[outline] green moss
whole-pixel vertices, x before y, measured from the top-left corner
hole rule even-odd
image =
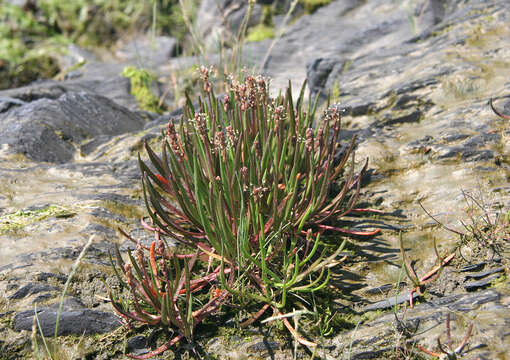
[[[330,0],[300,0],[301,3],[304,7],[306,13],[310,14],[314,12],[319,8],[323,6],[327,5],[332,1]]]
[[[40,79],[44,79],[51,78],[59,72],[59,68],[55,60],[49,56],[44,55],[37,57],[29,57],[21,59],[16,59],[15,62],[9,62],[5,60],[0,60],[0,90],[5,89],[19,87]],[[0,43],[0,49],[2,46]]]
[[[47,42],[42,40],[48,33],[44,26],[34,19],[33,15],[29,12],[25,12],[18,6],[3,3],[0,7],[0,89],[3,89],[21,86],[39,79],[50,78],[56,74],[59,70],[58,65],[49,52],[40,51],[39,49],[45,47]],[[35,42],[36,46],[30,44]]]
[[[264,6],[262,12],[261,20],[259,24],[249,29],[248,30],[248,34],[245,40],[248,42],[254,42],[275,37],[274,24],[273,25],[272,15],[273,11],[271,6]]]
[[[507,284],[507,278],[506,274],[504,274],[502,275],[496,279],[492,281],[491,282],[491,287],[501,287]]]
[[[254,42],[263,40],[271,38],[274,38],[275,35],[274,28],[263,24],[260,24],[253,27],[248,30],[248,34],[246,38],[247,43],[248,42]]]
[[[469,16],[473,16],[482,15],[488,14],[489,10],[485,8],[483,9],[474,9],[469,11],[468,14]]]
[[[131,30],[144,31],[150,28],[157,34],[168,34],[182,40],[187,32],[178,0],[158,0],[150,1],[120,0],[113,2],[106,2],[102,0],[71,0],[67,1],[53,0],[41,0],[34,2],[28,2],[24,7],[0,1],[0,89],[22,86],[39,79],[53,78],[60,70],[54,61],[55,48],[59,47],[59,51],[63,52],[67,45],[72,42],[85,47],[109,47]],[[193,16],[194,6],[188,8],[189,16]],[[190,0],[189,4],[194,4],[194,0]]]
[[[124,68],[121,74],[124,77],[130,79],[131,88],[130,92],[136,99],[141,109],[158,113],[162,113],[162,109],[159,105],[159,98],[152,93],[152,83],[155,78],[155,76],[147,70],[136,68],[132,66],[129,66]]]
[[[24,226],[41,221],[51,217],[62,218],[73,217],[75,213],[63,207],[56,205],[50,205],[39,209],[31,210],[22,210],[12,213],[6,214],[0,217],[0,234],[12,233],[16,233],[23,230]]]
[[[71,0],[67,1],[53,0],[40,0],[38,4],[41,16],[49,27],[82,45],[100,46],[113,44],[122,34],[131,29],[147,30],[154,25],[156,32],[173,35],[179,39],[183,39],[186,29],[178,0],[160,0],[148,1],[122,0],[107,2],[100,0]]]
[[[448,25],[436,31],[432,32],[432,37],[437,37],[447,33],[451,31],[454,27],[453,25]]]

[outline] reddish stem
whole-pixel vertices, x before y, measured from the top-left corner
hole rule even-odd
[[[442,354],[440,353],[436,353],[426,349],[421,346],[422,345],[417,344],[417,348],[421,351],[429,355],[440,358]]]
[[[385,212],[381,210],[369,208],[355,208],[351,210],[351,212],[366,213],[372,213],[385,214]]]
[[[249,319],[245,321],[240,324],[241,327],[245,327],[252,324],[254,322],[269,308],[270,304],[268,303],[266,303],[260,310]]]
[[[133,355],[127,354],[128,357],[134,359],[149,359],[162,353],[169,349],[170,347],[174,345],[184,337],[184,335],[180,334],[168,342],[153,351],[147,353],[142,355]]]
[[[378,234],[381,230],[382,229],[378,228],[372,231],[361,231],[346,229],[325,225],[318,225],[320,229],[326,230],[330,230],[348,234],[350,235],[371,236]]]

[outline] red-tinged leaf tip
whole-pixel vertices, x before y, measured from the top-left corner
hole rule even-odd
[[[170,186],[168,180],[167,180],[159,174],[156,173],[155,175],[158,179],[159,180],[167,186]]]

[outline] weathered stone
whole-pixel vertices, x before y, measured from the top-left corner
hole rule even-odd
[[[493,281],[497,280],[502,275],[494,275],[480,280],[472,281],[468,282],[464,284],[464,288],[468,291],[473,291],[484,288],[491,285]]]
[[[59,326],[57,336],[70,335],[75,335],[105,333],[113,330],[121,325],[119,318],[113,314],[101,311],[97,311],[77,306],[80,303],[69,301],[64,305],[63,310],[60,314]],[[37,309],[37,316],[44,336],[52,336],[55,332],[56,321],[58,314],[58,303],[50,307],[41,308]],[[34,314],[34,310],[32,309],[15,314],[14,320],[14,330],[19,331],[24,330],[31,331],[32,329]]]
[[[397,305],[410,300],[409,292],[405,292],[400,294],[396,296],[389,297],[386,299],[367,306],[362,311],[371,311],[385,309],[393,307]],[[417,292],[413,292],[412,297],[414,300],[420,296]]]
[[[137,105],[135,100],[129,92],[130,86],[129,79],[121,77],[120,74],[124,66],[122,65],[99,65],[95,64],[90,66],[90,71],[85,74],[84,70],[71,79],[64,81],[60,81],[48,80],[19,88],[11,89],[0,91],[0,97],[17,99],[26,102],[30,102],[41,99],[57,99],[64,94],[68,92],[86,92],[103,96],[108,98],[114,101],[118,104],[132,109],[136,109]],[[11,101],[8,107],[6,102],[1,103],[0,112],[3,112],[12,107],[20,105]]]
[[[421,111],[415,111],[411,113],[400,117],[387,120],[380,124],[380,126],[391,126],[397,124],[410,123],[419,122],[420,119],[423,115]]]
[[[0,124],[0,129],[2,133],[1,144],[5,150],[11,153],[19,153],[37,161],[60,163],[71,161],[76,149],[76,145],[87,138],[102,135],[116,135],[141,129],[144,123],[142,119],[108,99],[103,97],[86,93],[66,93],[56,100],[42,99],[30,103],[3,114]]]
[[[505,272],[505,268],[503,267],[496,267],[498,268],[489,269],[485,271],[477,273],[471,274],[466,275],[465,279],[480,279],[492,274],[496,273]],[[472,271],[474,270],[469,270]]]
[[[248,3],[240,0],[232,0],[234,1],[224,0],[217,1],[211,0],[206,0],[201,2],[197,17],[197,26],[202,37],[207,45],[212,48],[217,46],[218,41],[223,36],[229,36],[229,34],[236,37],[248,9]],[[262,12],[262,7],[258,4],[254,4],[251,13],[248,24],[250,26],[259,24]]]
[[[315,96],[319,91],[324,91],[327,80],[330,74],[335,66],[344,66],[346,62],[342,62],[337,59],[319,58],[314,60],[306,66],[307,72],[307,76],[308,86],[313,96]],[[322,96],[327,97],[327,94],[323,93],[322,92]]]
[[[122,62],[143,64],[144,67],[149,68],[157,67],[167,63],[170,59],[176,55],[176,48],[177,42],[175,38],[164,36],[157,36],[153,38],[149,35],[147,35],[142,37],[136,38],[130,41],[121,48],[116,51],[116,55]]]
[[[404,282],[399,282],[401,283],[397,285],[395,284],[387,284],[383,285],[373,288],[365,290],[364,291],[365,294],[370,295],[379,295],[388,293],[388,292],[396,287],[400,287],[399,288],[407,286],[408,285]]]
[[[482,262],[480,263],[467,265],[462,267],[460,270],[462,272],[475,271],[479,271],[483,269],[485,267],[486,263],[487,262]]]
[[[130,354],[139,355],[141,355],[150,352],[151,350],[146,347],[147,345],[147,339],[146,337],[141,335],[137,335],[130,338],[127,343],[126,348],[126,352]]]
[[[49,285],[44,284],[30,283],[25,285],[19,289],[13,294],[9,296],[9,299],[13,300],[17,299],[21,299],[29,295],[36,294],[41,292],[50,291],[54,290],[55,288]]]

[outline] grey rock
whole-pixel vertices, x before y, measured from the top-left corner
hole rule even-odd
[[[489,269],[485,271],[466,275],[465,279],[480,279],[492,274],[496,273],[505,272],[505,268],[503,267],[496,267],[498,268]]]
[[[95,63],[87,65],[77,74],[71,79],[63,81],[48,80],[41,82],[18,88],[5,90],[0,91],[0,97],[7,98],[18,99],[19,101],[30,102],[41,99],[57,99],[64,94],[70,92],[86,92],[99,95],[106,97],[120,105],[127,107],[132,110],[137,109],[137,104],[134,98],[130,93],[130,83],[129,79],[119,76],[125,65],[113,64],[109,64]],[[0,113],[18,105],[11,101],[10,103],[0,102]]]
[[[147,353],[151,351],[150,349],[146,348],[147,344],[147,338],[144,336],[138,335],[130,338],[127,343],[126,348],[126,352],[131,354],[140,355]]]
[[[129,63],[136,64],[140,67],[152,69],[151,68],[160,66],[167,63],[170,59],[176,55],[176,48],[177,42],[175,38],[166,36],[156,36],[153,40],[151,36],[147,35],[142,37],[136,38],[130,41],[116,52],[116,56],[122,61]]]
[[[469,137],[469,135],[456,132],[445,132],[441,137],[442,140],[448,143],[454,142],[465,139],[465,138]]]
[[[105,333],[112,331],[121,325],[120,318],[111,313],[101,311],[97,311],[81,307],[79,302],[73,301],[67,301],[60,315],[59,326],[57,336]],[[58,314],[58,304],[52,305],[54,306],[37,309],[37,316],[41,325],[42,333],[45,336],[54,336],[56,321]],[[16,314],[14,318],[14,330],[19,331],[24,330],[31,331],[34,317],[34,310],[30,309]]]
[[[471,162],[488,161],[494,158],[494,152],[491,150],[475,150],[467,149],[462,153],[462,157],[464,161]]]
[[[78,66],[81,64],[92,63],[96,63],[100,61],[100,60],[95,54],[90,51],[83,48],[75,44],[69,44],[66,53],[62,55],[57,54],[56,57],[60,67],[65,70],[74,67]]]
[[[26,103],[26,102],[16,98],[10,97],[1,97],[0,100],[0,113],[6,111],[12,105],[18,105],[18,106],[27,104]]]
[[[122,223],[128,223],[127,219],[125,217],[111,212],[106,209],[102,208],[96,208],[98,209],[94,209],[89,213],[92,215],[98,218],[111,220]]]
[[[411,123],[419,122],[420,119],[423,115],[421,111],[415,111],[411,113],[400,117],[387,120],[381,123],[380,126],[390,126],[398,124]]]
[[[56,289],[52,286],[45,284],[30,283],[25,285],[19,289],[13,294],[8,297],[9,299],[13,300],[17,299],[21,299],[28,296],[33,294],[37,294],[43,292],[55,290]]]
[[[402,52],[409,52],[410,47],[404,43],[414,36],[409,28],[408,15],[404,9],[399,7],[387,8],[387,2],[377,0],[369,3],[353,0],[334,1],[318,10],[310,16],[303,16],[287,28],[284,34],[272,51],[270,59],[265,68],[269,75],[282,79],[275,82],[278,87],[284,86],[287,79],[291,79],[295,83],[301,83],[307,75],[315,92],[324,82],[324,76],[328,77],[322,92],[327,94],[337,79],[342,92],[349,93],[356,89],[344,87],[343,74],[350,72],[352,66],[359,61],[372,65],[362,73],[357,73],[358,87],[363,81],[369,88],[369,79],[380,75],[379,67],[374,64],[373,57],[379,57],[390,48],[392,44],[398,43]],[[432,27],[431,9],[427,8],[423,17],[423,28]],[[394,68],[401,66],[392,59]],[[370,21],[360,21],[360,19],[370,19]],[[332,59],[337,59],[336,64]]]
[[[379,295],[388,293],[388,291],[392,290],[396,286],[398,285],[392,284],[385,284],[377,287],[364,290],[364,294],[369,295]],[[403,287],[407,285],[404,281],[399,283],[398,287]]]
[[[396,315],[391,311],[377,319],[361,325],[354,330],[339,334],[323,345],[334,347],[328,354],[328,359],[342,358],[342,354],[349,354],[351,359],[380,359],[382,354],[388,351],[394,351],[395,347],[394,335],[400,336],[405,329],[411,333],[408,342],[413,343],[418,343],[426,348],[435,348],[438,335],[444,339],[446,313],[450,313],[455,324],[459,327],[462,322],[457,323],[457,318],[464,318],[465,314],[468,319],[472,319],[473,312],[479,311],[493,311],[503,316],[508,311],[500,304],[508,301],[499,292],[491,289],[471,293],[457,294],[438,298],[428,302],[415,305],[413,309],[408,308],[399,310]],[[474,332],[469,341],[472,350],[486,338],[487,334]],[[508,325],[504,321],[500,321],[493,325],[499,330],[491,329],[491,334],[505,330]],[[476,323],[484,331],[490,331],[486,324]]]
[[[90,224],[82,231],[82,233],[89,236],[94,234],[97,235],[101,236],[105,238],[110,238],[116,235],[116,231],[108,227],[98,224]]]
[[[144,124],[143,120],[123,107],[104,97],[83,92],[81,93],[67,93],[55,100],[47,99],[40,99],[3,114],[0,118],[0,131],[2,135],[0,139],[0,145],[10,153],[20,153],[35,161],[62,163],[72,160],[78,144],[88,138],[103,135],[111,136],[141,129]]]
[[[277,342],[264,340],[264,341],[257,342],[247,347],[246,350],[249,353],[269,351],[275,350],[280,348],[281,344]]]
[[[463,285],[467,292],[468,291],[473,291],[484,288],[491,285],[493,281],[499,279],[501,275],[497,274],[494,275],[480,280],[479,280],[467,282]]]
[[[470,264],[462,267],[460,270],[461,272],[476,271],[482,270],[485,267],[486,263],[487,262],[482,262],[480,263],[474,264]]]
[[[328,94],[324,92],[327,81],[329,76],[333,70],[334,66],[345,66],[346,62],[335,58],[320,58],[316,59],[306,65],[308,86],[313,96],[316,96],[318,92],[322,91],[321,95],[326,98]]]
[[[398,304],[404,303],[405,302],[409,300],[409,292],[404,292],[406,293],[402,293],[397,296],[388,297],[387,299],[369,305],[364,308],[363,311],[371,311],[385,309],[390,308]],[[417,292],[413,292],[412,296],[414,300],[420,296]]]
[[[462,146],[464,146],[467,148],[478,148],[491,143],[496,143],[500,141],[501,139],[501,135],[496,133],[482,133],[475,136],[471,137],[462,143]]]
[[[236,37],[248,9],[248,2],[239,0],[205,0],[201,2],[197,15],[197,26],[202,39],[212,49],[217,46],[217,41],[223,36],[230,34]],[[255,4],[252,9],[251,16],[250,15],[248,26],[259,24],[262,12],[262,8],[259,4]]]

